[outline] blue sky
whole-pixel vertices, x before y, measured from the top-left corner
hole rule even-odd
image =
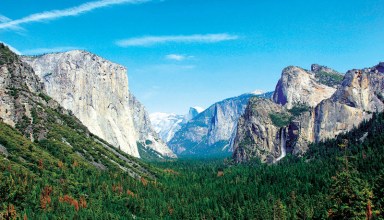
[[[111,0],[87,1],[72,0],[60,1],[44,0],[34,1],[32,5],[30,0],[0,0],[0,40],[12,46],[24,54],[34,54],[75,49],[85,49],[128,67],[129,85],[130,89],[147,108],[151,112],[164,112],[187,113],[189,106],[198,106],[207,107],[217,101],[258,89],[269,91],[273,90],[283,68],[289,65],[296,65],[309,69],[312,63],[323,64],[343,72],[349,69],[373,66],[384,59],[384,0],[378,0],[325,0],[321,1],[305,0],[272,0],[268,1],[248,0]]]

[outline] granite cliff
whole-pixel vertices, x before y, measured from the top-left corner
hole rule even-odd
[[[137,145],[137,142],[143,141],[143,138],[153,136],[145,118],[146,114],[144,109],[139,106],[130,106],[130,97],[132,97],[129,91],[127,72],[126,68],[120,65],[113,63],[98,56],[85,51],[77,50],[67,52],[50,54],[32,57],[23,57],[23,60],[32,66],[36,74],[44,84],[46,92],[50,96],[62,106],[66,109],[70,110],[89,130],[117,148],[122,150],[127,153],[136,157],[140,157]],[[167,147],[153,139],[153,146],[157,149],[166,149]],[[165,155],[170,154],[169,149],[164,152],[159,152]],[[134,117],[137,120],[135,125]],[[138,114],[135,116],[133,111]],[[132,102],[136,104],[140,102]]]
[[[339,134],[349,131],[363,121],[371,118],[373,112],[382,112],[384,108],[383,102],[384,74],[384,63],[372,67],[360,70],[349,70],[340,83],[340,74],[329,68],[316,65],[312,65],[312,72],[296,67],[289,67],[283,70],[282,76],[276,87],[272,101],[252,98],[244,114],[239,120],[234,145],[235,150],[233,156],[237,162],[247,161],[256,157],[265,162],[277,162],[287,152],[300,155],[306,151],[310,143],[336,137]]]
[[[135,178],[154,176],[145,168],[143,163],[119,150],[115,149],[101,138],[93,134],[74,116],[70,110],[65,109],[49,96],[45,92],[44,84],[40,82],[39,78],[34,72],[33,68],[23,61],[0,42],[0,123],[2,134],[0,138],[0,155],[5,161],[28,167],[27,171],[36,169],[37,164],[46,164],[46,170],[51,171],[57,169],[57,165],[62,166],[73,163],[85,169],[100,170],[115,170],[124,172]]]

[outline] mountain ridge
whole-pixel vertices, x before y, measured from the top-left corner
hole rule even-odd
[[[260,95],[256,95],[251,93],[247,93],[238,96],[222,100],[213,104],[190,121],[184,125],[182,127],[168,143],[168,144],[173,151],[180,156],[215,156],[219,155],[226,156],[232,152],[232,141],[233,133],[236,127],[237,121],[240,116],[244,111],[250,97],[255,96],[270,97],[272,93],[265,93]]]

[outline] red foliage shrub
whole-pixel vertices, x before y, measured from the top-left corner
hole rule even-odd
[[[51,198],[50,196],[52,192],[53,191],[52,186],[45,186],[40,196],[40,202],[41,208],[45,210],[47,207],[51,202]]]
[[[127,190],[127,195],[131,197],[136,197],[136,194],[131,191],[132,190]]]
[[[59,200],[59,202],[66,203],[72,205],[76,211],[79,211],[80,207],[79,202],[75,199],[68,195],[64,195],[64,197],[60,197]],[[81,208],[85,208],[86,206],[86,202],[84,207],[84,204],[82,204],[83,207]]]
[[[142,182],[143,186],[147,186],[148,184],[148,180],[147,180],[143,177],[141,177],[141,184]]]

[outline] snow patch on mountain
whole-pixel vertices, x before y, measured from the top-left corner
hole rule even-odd
[[[157,112],[150,114],[150,119],[153,127],[155,131],[164,142],[167,142],[171,140],[176,132],[185,124],[189,121],[191,120],[204,110],[204,108],[198,106],[192,107],[191,107],[187,115],[180,115],[173,113],[169,113]]]

